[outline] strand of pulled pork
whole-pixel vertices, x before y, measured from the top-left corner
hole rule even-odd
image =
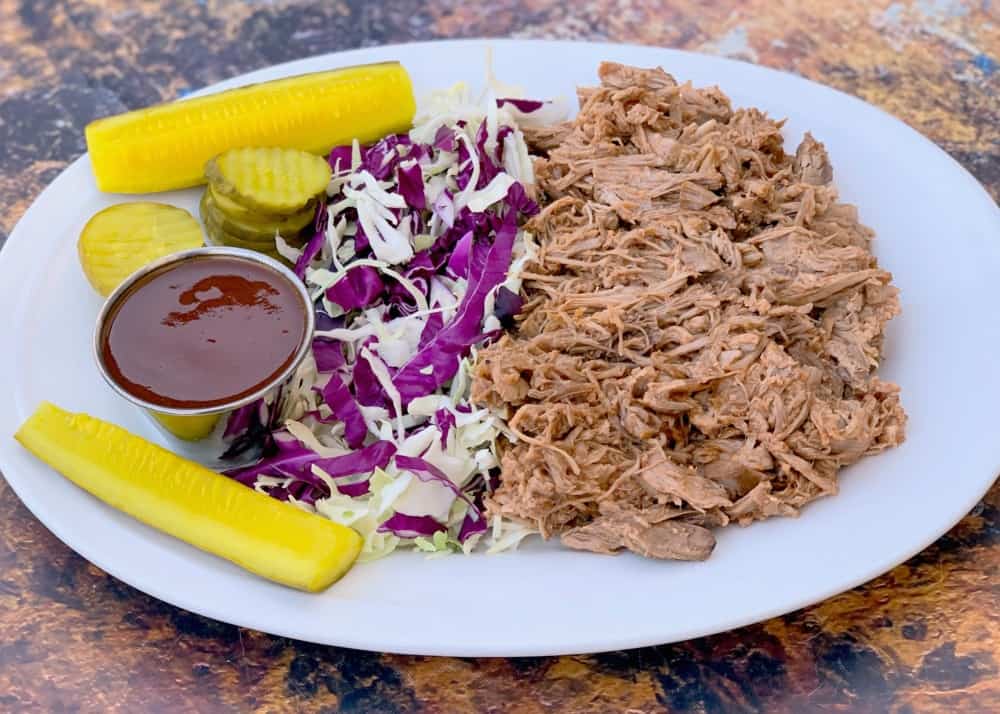
[[[716,542],[710,528],[796,513],[811,500],[836,493],[839,468],[903,441],[905,421],[896,386],[876,378],[885,323],[899,311],[897,292],[870,252],[871,231],[859,223],[854,208],[837,202],[825,149],[807,134],[794,156],[784,153],[780,124],[754,108],[734,110],[718,88],[695,89],[663,73],[604,62],[600,68],[601,87],[579,90],[580,112],[574,121],[530,132],[538,184],[547,205],[529,225],[542,249],[523,275],[525,303],[516,332],[480,352],[471,398],[503,415],[515,440],[503,444],[501,485],[487,498],[488,513],[533,525],[546,537],[558,534],[569,547],[611,554],[625,548],[646,556],[689,560],[708,558]]]

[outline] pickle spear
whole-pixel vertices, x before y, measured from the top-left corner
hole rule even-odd
[[[156,106],[97,120],[86,126],[86,137],[90,159],[99,190],[110,192],[141,193],[179,189],[204,183],[205,162],[231,149],[246,146],[288,147],[322,155],[335,146],[357,140],[368,144],[390,133],[408,130],[416,108],[411,82],[406,70],[397,61],[324,71],[285,78]]]
[[[340,578],[354,563],[362,545],[362,538],[351,529],[272,498],[178,456],[119,427],[85,414],[68,412],[44,401],[14,436],[27,449],[77,485],[108,504],[153,527],[197,547],[231,561],[256,574],[291,587],[312,592],[321,591]]]

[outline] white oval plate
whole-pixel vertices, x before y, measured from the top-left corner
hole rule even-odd
[[[655,562],[630,556],[606,557],[563,550],[556,544],[531,543],[515,554],[428,559],[410,552],[354,568],[345,579],[321,595],[307,595],[273,584],[159,533],[102,504],[32,457],[9,437],[43,398],[113,421],[152,439],[159,437],[135,411],[104,386],[90,357],[91,330],[100,304],[78,267],[75,242],[84,221],[100,208],[124,200],[145,199],[99,194],[86,156],[70,166],[42,193],[15,229],[0,257],[0,304],[6,324],[0,358],[0,393],[8,396],[0,415],[0,465],[9,483],[32,512],[66,544],[109,573],[159,599],[218,620],[307,641],[382,651],[460,656],[537,655],[607,650],[670,642],[730,629],[806,606],[873,578],[928,546],[972,508],[1000,470],[996,419],[1000,385],[994,373],[1000,344],[1000,211],[980,185],[941,150],[904,124],[857,99],[791,75],[730,60],[656,48],[542,41],[491,41],[497,77],[524,86],[532,97],[564,96],[574,105],[574,86],[595,84],[597,62],[606,58],[642,66],[658,66],[697,85],[718,84],[738,106],[756,106],[789,120],[784,131],[792,148],[807,128],[829,148],[842,197],[859,205],[863,221],[877,230],[875,252],[902,291],[903,315],[890,324],[882,376],[899,383],[910,420],[905,445],[845,470],[840,495],[810,505],[800,517],[722,530],[714,556],[706,563]],[[484,41],[457,41],[365,49],[292,62],[224,82],[213,89],[345,65],[399,58],[411,72],[418,92],[464,80],[478,87],[484,74]],[[196,212],[196,190],[155,196]]]

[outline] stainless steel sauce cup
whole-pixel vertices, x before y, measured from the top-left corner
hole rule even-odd
[[[255,251],[232,247],[207,247],[177,253],[153,262],[129,276],[107,299],[98,317],[93,340],[94,355],[103,378],[123,398],[142,409],[166,438],[172,451],[215,469],[228,469],[253,463],[261,457],[261,448],[270,429],[280,426],[279,419],[283,394],[310,350],[315,321],[312,302],[304,283],[282,263]],[[199,408],[171,408],[151,403],[129,392],[112,377],[104,360],[103,342],[115,307],[129,293],[130,289],[150,274],[179,263],[205,256],[225,256],[249,261],[268,268],[295,288],[300,298],[306,323],[303,339],[291,363],[280,373],[253,393],[225,404]]]

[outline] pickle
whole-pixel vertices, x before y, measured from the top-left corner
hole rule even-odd
[[[206,189],[206,193],[222,213],[236,219],[250,219],[256,216],[261,216],[266,214],[257,213],[246,207],[213,190],[210,184]]]
[[[150,202],[137,202],[114,205],[95,214],[84,227],[78,241],[79,259],[85,275],[95,290],[106,297],[127,277],[154,260],[176,252],[197,248],[203,245],[203,234],[197,220],[185,210],[165,204]]]
[[[325,190],[331,178],[331,170],[325,159],[300,150],[275,148],[241,148],[228,151],[206,163],[205,174],[214,191],[255,212],[285,214],[296,213],[305,208]]]
[[[244,217],[235,217],[223,210],[210,192],[206,191],[201,199],[200,210],[203,220],[208,216],[227,233],[247,241],[272,241],[276,232],[280,233],[286,240],[298,237],[307,229],[311,227],[315,217],[315,207],[311,205],[305,209],[285,219],[261,218],[252,213],[244,214]]]
[[[85,127],[90,160],[99,190],[110,192],[143,193],[189,187],[204,183],[204,165],[211,158],[240,146],[284,146],[320,154],[356,139],[364,144],[409,128],[415,109],[412,85],[406,70],[396,61],[299,75],[160,105],[97,120]]]
[[[351,529],[276,500],[174,454],[119,427],[86,414],[68,412],[44,401],[13,435],[23,446],[78,486],[113,507],[157,529],[201,549],[231,561],[253,573],[288,586],[311,592],[322,591],[351,568],[363,544],[362,538]]]
[[[273,234],[269,239],[253,240],[249,241],[229,233],[220,226],[212,215],[203,216],[207,241],[211,245],[236,247],[256,251],[280,260]],[[297,241],[286,239],[291,245],[297,245]]]
[[[280,219],[282,214],[268,214],[254,211],[236,202],[222,194],[212,189],[211,185],[207,185],[206,192],[212,202],[223,214],[239,220],[259,220],[263,218],[272,219]]]

